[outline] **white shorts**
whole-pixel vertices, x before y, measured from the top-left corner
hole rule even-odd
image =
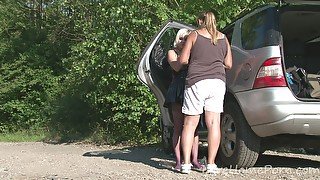
[[[182,110],[183,113],[187,115],[198,115],[203,113],[203,108],[206,111],[214,112],[219,113],[223,112],[223,103],[226,90],[226,86],[225,82],[219,79],[206,79],[200,81],[196,83],[190,87],[185,89],[184,92],[184,100]]]

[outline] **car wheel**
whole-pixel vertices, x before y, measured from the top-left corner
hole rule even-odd
[[[162,122],[162,120],[160,120],[161,124],[161,130],[162,134],[161,137],[163,149],[167,154],[172,154],[173,152],[173,144],[172,140],[173,132],[173,127],[171,126],[164,126]]]
[[[252,130],[249,126],[243,114],[239,107],[234,103],[225,104],[225,109],[222,115],[221,124],[221,141],[219,149],[219,158],[223,166],[234,168],[240,168],[251,167],[255,164],[257,160],[259,155],[260,143],[260,139]]]

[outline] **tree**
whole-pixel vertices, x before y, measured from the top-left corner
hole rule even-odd
[[[20,129],[41,128],[45,127],[62,139],[78,139],[98,136],[110,143],[128,141],[143,143],[156,140],[158,131],[158,120],[159,112],[155,98],[146,87],[141,84],[136,77],[136,71],[135,66],[144,48],[163,23],[169,19],[179,20],[191,24],[195,24],[195,19],[199,12],[206,10],[213,10],[218,17],[219,29],[229,23],[239,14],[261,4],[268,2],[267,0],[228,0],[208,1],[169,0],[165,1],[153,0],[76,0],[72,1],[64,0],[2,0],[0,4],[0,104],[0,132],[15,131]]]

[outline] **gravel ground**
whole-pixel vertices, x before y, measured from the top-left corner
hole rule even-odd
[[[174,163],[173,157],[164,153],[160,148],[155,145],[140,147],[125,147],[99,146],[84,144],[48,144],[40,142],[24,143],[0,143],[0,179],[84,179],[160,179],[252,179],[320,179],[320,156],[294,153],[283,153],[272,151],[265,152],[259,159],[255,167],[237,170],[225,168],[221,168],[221,174],[214,175],[193,171],[188,175],[178,173],[170,170]]]

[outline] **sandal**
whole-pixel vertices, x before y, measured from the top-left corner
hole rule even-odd
[[[192,170],[198,171],[201,172],[205,172],[206,170],[206,166],[202,164],[199,162],[195,163],[192,163]]]
[[[172,167],[172,171],[173,170],[177,172],[181,172],[181,164],[176,164],[175,167]]]

